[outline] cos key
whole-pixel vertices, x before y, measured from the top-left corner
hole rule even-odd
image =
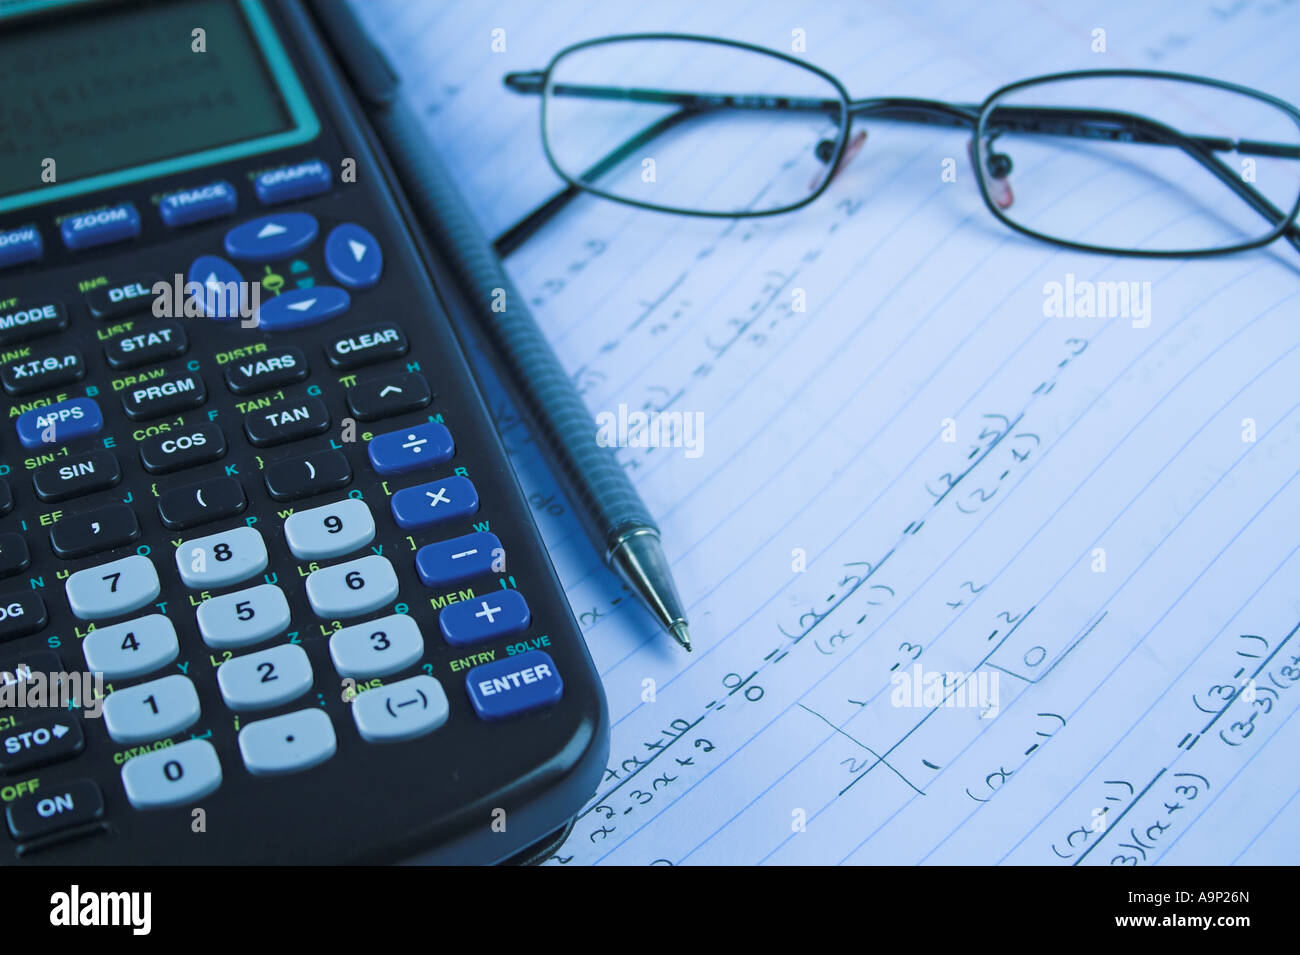
[[[175,432],[169,432],[146,439],[139,446],[140,461],[146,470],[154,474],[164,474],[217,460],[226,455],[227,447],[224,433],[218,425],[209,423]]]

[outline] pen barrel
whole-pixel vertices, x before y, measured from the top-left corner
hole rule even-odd
[[[622,535],[639,527],[659,531],[616,457],[615,449],[598,444],[596,423],[492,247],[441,160],[429,150],[426,133],[406,106],[397,102],[376,123],[391,143],[389,153],[423,226],[437,244],[437,250],[452,265],[479,325],[515,382],[529,384],[514,390],[543,437],[541,446],[574,495],[578,513],[607,561],[609,550]],[[405,157],[422,156],[418,164]]]

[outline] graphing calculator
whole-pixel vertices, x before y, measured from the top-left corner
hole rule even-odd
[[[427,247],[338,70],[297,2],[229,1],[10,3],[0,5],[0,383],[7,420],[0,434],[0,860],[8,864],[210,864],[523,861],[547,852],[600,781],[608,749],[608,717],[598,678],[450,323],[437,250]]]

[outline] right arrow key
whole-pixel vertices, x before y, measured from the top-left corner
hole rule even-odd
[[[432,397],[428,382],[422,375],[414,373],[402,373],[360,383],[348,389],[347,401],[351,414],[363,421],[372,421],[421,408],[429,404]]]

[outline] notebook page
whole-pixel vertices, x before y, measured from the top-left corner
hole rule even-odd
[[[650,409],[700,415],[699,455],[674,447],[620,449],[621,457],[658,522],[691,618],[697,652],[681,654],[596,559],[517,416],[489,380],[489,398],[607,690],[613,723],[611,764],[554,864],[846,863],[1213,864],[1300,862],[1300,587],[1300,327],[1300,264],[1288,247],[1205,261],[1144,261],[1077,254],[1024,240],[993,220],[978,197],[961,132],[879,126],[827,195],[797,214],[742,223],[673,218],[584,198],[507,262],[594,413]],[[1080,13],[1011,0],[993,5],[821,4],[797,16],[775,3],[480,5],[366,3],[359,10],[400,71],[438,146],[494,233],[547,196],[556,183],[541,154],[535,102],[501,90],[502,73],[541,67],[559,47],[589,36],[649,29],[721,34],[786,49],[794,28],[806,31],[807,59],[838,74],[854,95],[894,93],[972,101],[1016,77],[1079,67],[1141,67],[1207,73],[1300,101],[1292,48],[1300,8],[1281,4],[1116,4]],[[1146,317],[1044,317],[1045,287],[1119,281],[1150,284]],[[1096,28],[1106,29],[1107,53],[1091,52]],[[943,160],[956,160],[957,182],[941,181]],[[505,29],[506,52],[490,52],[495,28]]]

